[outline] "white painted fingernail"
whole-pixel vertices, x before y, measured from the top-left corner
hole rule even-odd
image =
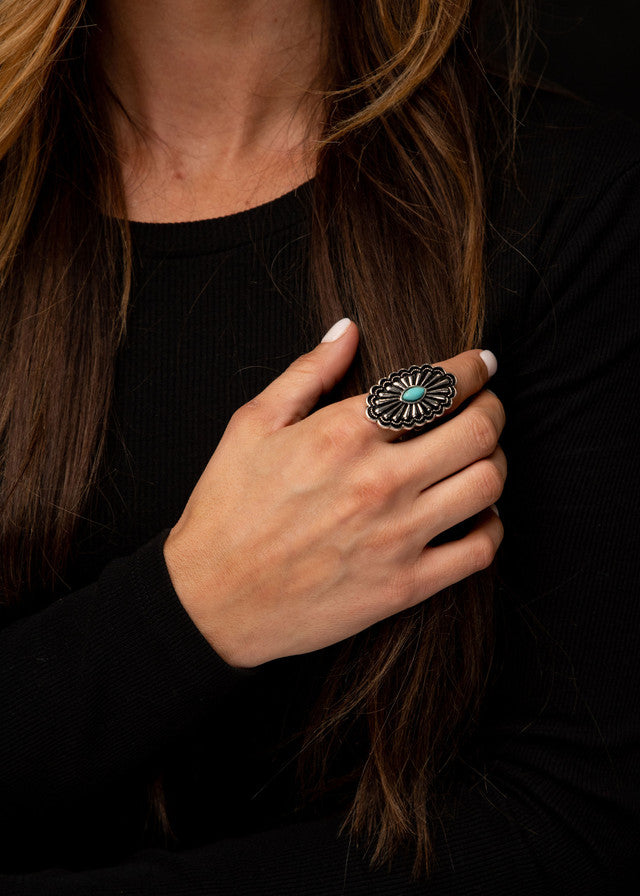
[[[500,514],[498,508],[496,504],[492,504],[491,506],[490,504],[490,508],[499,518],[500,516]]]
[[[480,357],[483,361],[488,371],[489,377],[493,376],[497,370],[498,364],[496,356],[489,350],[484,350],[480,353]]]
[[[335,341],[345,333],[351,323],[350,318],[343,318],[334,324],[324,336],[320,342],[330,342]]]

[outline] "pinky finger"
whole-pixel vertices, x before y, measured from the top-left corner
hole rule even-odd
[[[494,511],[488,508],[478,515],[477,521],[469,532],[462,538],[434,546],[426,546],[415,567],[415,604],[420,601],[490,566],[503,539],[504,529],[501,520]]]

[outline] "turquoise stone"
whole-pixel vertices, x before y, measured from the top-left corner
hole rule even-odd
[[[401,397],[402,401],[411,403],[419,401],[425,395],[426,389],[423,387],[418,386],[414,386],[404,391]]]

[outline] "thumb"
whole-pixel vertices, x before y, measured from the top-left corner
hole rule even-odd
[[[309,414],[322,395],[330,391],[345,374],[354,358],[359,336],[358,329],[354,322],[347,318],[343,318],[331,327],[322,340],[313,350],[300,356],[254,400],[253,405],[271,431],[275,430],[299,421]]]

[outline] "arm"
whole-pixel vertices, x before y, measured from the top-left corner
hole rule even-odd
[[[637,542],[637,516],[640,503],[637,427],[640,398],[640,258],[640,169],[636,165],[607,187],[594,208],[578,208],[572,236],[545,268],[545,281],[532,299],[542,311],[509,360],[503,355],[497,388],[506,405],[508,424],[503,440],[511,469],[501,507],[506,533],[500,564],[503,622],[500,668],[477,740],[475,766],[483,773],[474,789],[461,788],[455,813],[438,831],[439,866],[427,885],[410,881],[410,859],[400,859],[391,871],[370,871],[359,851],[337,835],[340,818],[327,818],[183,852],[145,851],[116,867],[76,873],[55,870],[17,880],[0,877],[0,885],[18,894],[149,894],[265,894],[295,892],[310,894],[430,893],[622,894],[630,892],[640,839],[639,674],[638,662],[640,554]]]
[[[95,583],[63,598],[41,612],[14,622],[0,632],[0,720],[0,790],[5,810],[13,805],[26,815],[55,809],[57,802],[73,799],[148,762],[157,750],[191,725],[247,673],[232,669],[216,656],[189,618],[175,595],[162,558],[163,534],[130,556],[110,563]]]

